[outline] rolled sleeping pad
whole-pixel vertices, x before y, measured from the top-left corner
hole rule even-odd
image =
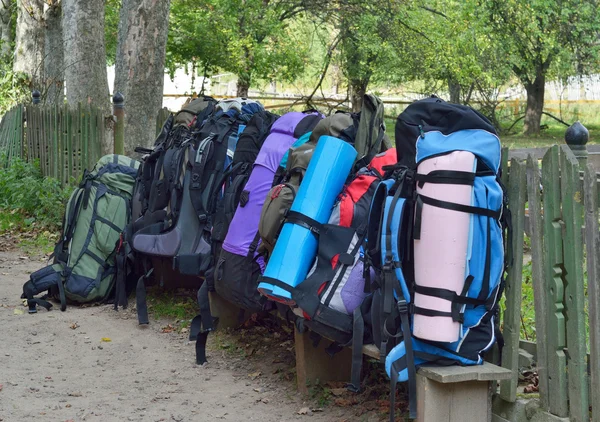
[[[424,204],[421,213],[421,231],[420,240],[414,239],[414,253],[415,283],[420,286],[451,290],[461,295],[468,272],[467,261],[470,257],[470,241],[472,229],[472,214]],[[449,316],[428,316],[416,313],[413,317],[413,336],[426,340],[445,342],[454,342],[459,339],[460,323],[455,321]],[[448,154],[427,159],[420,162],[416,171],[420,174],[428,174],[433,171],[446,170],[466,172],[476,172],[476,157],[468,151],[455,151]],[[473,205],[473,186],[469,185],[434,183],[424,183],[422,187],[417,184],[417,193],[434,199],[466,205]],[[451,301],[441,298],[415,293],[414,302],[416,307],[445,312],[451,312]]]
[[[331,214],[336,198],[342,190],[346,180],[349,175],[357,153],[351,145],[337,138],[329,136],[321,136],[317,145],[290,211],[299,213],[321,224],[327,223]],[[258,287],[260,293],[273,300],[288,304],[293,305],[290,292],[268,283],[268,279],[275,279],[294,288],[305,279],[316,255],[318,243],[316,235],[312,233],[310,229],[295,223],[286,221],[282,229],[263,276],[266,280],[260,283]]]

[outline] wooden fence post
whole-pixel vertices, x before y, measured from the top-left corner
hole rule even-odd
[[[585,295],[583,265],[583,241],[581,228],[583,224],[583,196],[582,187],[579,175],[579,165],[574,155],[568,147],[563,146],[561,157],[561,188],[563,219],[566,223],[564,239],[565,295],[566,327],[567,331],[569,407],[571,420],[581,422],[589,420],[589,403],[588,396],[589,390],[586,360],[587,356],[585,318]]]
[[[124,155],[124,96],[120,92],[116,92],[113,97],[113,114],[116,120],[115,124],[114,135],[114,153],[117,154]]]
[[[511,159],[510,172],[508,179],[509,206],[512,222],[513,233],[512,238],[512,243],[508,249],[512,251],[513,259],[507,275],[505,288],[506,304],[503,321],[504,325],[503,333],[505,341],[505,345],[502,357],[502,366],[513,371],[512,379],[500,381],[500,397],[509,402],[514,402],[516,398],[518,378],[519,343],[521,308],[521,292],[523,257],[524,231],[524,220],[526,196],[526,183],[525,162]]]
[[[566,342],[566,334],[564,308],[564,284],[563,245],[562,240],[564,224],[561,213],[560,192],[559,148],[555,145],[547,151],[542,160],[542,171],[544,222],[544,239],[545,283],[548,300],[548,309],[540,311],[539,318],[546,314],[548,326],[546,344],[548,356],[549,404],[549,409],[552,414],[561,417],[568,417],[567,374],[567,359],[565,354]]]
[[[587,165],[588,152],[587,149],[587,143],[589,139],[589,131],[578,120],[565,131],[565,141],[583,168]]]
[[[600,248],[599,215],[598,188],[596,172],[593,166],[589,165],[585,168],[584,179],[585,224],[587,259],[588,287],[590,341],[590,360],[591,386],[590,390],[592,399],[595,396],[597,401],[600,396],[600,258],[599,254]],[[592,402],[592,422],[600,422],[600,403]]]
[[[532,261],[532,281],[534,293],[534,304],[536,312],[535,320],[537,352],[536,367],[538,372],[540,403],[541,409],[548,411],[548,362],[546,344],[547,334],[547,324],[545,312],[548,308],[547,292],[545,286],[544,245],[542,203],[540,186],[541,182],[540,171],[537,159],[529,155],[527,161],[527,181]]]

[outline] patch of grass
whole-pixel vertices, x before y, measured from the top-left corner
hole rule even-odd
[[[52,233],[48,231],[45,231],[40,233],[34,233],[32,237],[22,237],[19,242],[18,246],[28,255],[48,255],[52,253],[59,236],[59,233]]]
[[[166,290],[156,287],[148,289],[147,297],[147,301],[149,313],[157,320],[162,319],[173,319],[178,322],[176,328],[178,331],[189,326],[191,320],[198,312],[198,306],[195,297],[195,293],[191,291],[181,291],[176,292]]]
[[[319,380],[316,380],[315,385],[308,385],[308,390],[310,398],[316,403],[318,407],[324,407],[330,404],[332,396],[331,390],[325,386],[320,384]]]

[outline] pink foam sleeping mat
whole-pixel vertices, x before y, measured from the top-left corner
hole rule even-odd
[[[415,283],[420,286],[442,288],[461,293],[465,282],[467,257],[469,253],[469,243],[471,220],[471,214],[423,204],[421,216],[421,231],[420,239],[414,241]],[[460,324],[453,321],[451,317],[415,314],[413,321],[413,334],[418,338],[435,341],[450,342],[458,341]],[[464,151],[456,151],[445,155],[431,158],[421,162],[417,170],[419,174],[427,174],[436,170],[450,170],[468,172],[474,172],[476,164],[475,157],[472,153]],[[472,205],[473,186],[436,183],[426,183],[421,187],[417,186],[417,192],[431,198],[466,205]],[[414,302],[417,307],[445,312],[451,312],[451,302],[441,298],[415,293]]]

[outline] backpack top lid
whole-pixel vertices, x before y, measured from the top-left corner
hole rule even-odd
[[[242,97],[237,98],[227,99],[222,100],[217,103],[216,107],[224,112],[228,112],[230,109],[234,109],[238,111],[238,112],[242,112],[242,107],[246,105],[255,104],[259,106],[262,110],[262,106],[259,102]]]
[[[409,105],[397,118],[395,130],[395,139],[399,165],[416,168],[416,144],[419,137],[423,134],[436,131],[446,135],[465,129],[480,129],[497,136],[496,130],[488,119],[479,112],[465,105],[449,103],[435,96],[417,101]]]
[[[279,165],[283,153],[288,150],[287,146],[291,144],[294,140],[308,132],[317,124],[321,117],[317,114],[307,114],[300,112],[290,112],[285,114],[273,124],[271,131],[260,152],[256,160],[256,163],[264,166],[275,172]],[[282,150],[281,145],[285,145]],[[269,151],[273,152],[272,155]]]
[[[327,135],[342,139],[343,140],[352,144],[354,143],[354,139],[350,138],[346,133],[348,129],[354,125],[354,121],[352,117],[349,113],[339,112],[320,120],[313,129],[309,141],[313,146],[316,145],[321,136]]]
[[[238,140],[233,157],[233,163],[243,162],[246,163],[254,163],[259,152],[264,142],[270,131],[273,124],[280,116],[264,110],[255,113],[245,127]]]
[[[181,126],[191,127],[194,122],[199,114],[216,103],[216,101],[211,97],[203,96],[205,97],[200,97],[190,100],[184,104],[180,111],[177,112],[174,119],[174,127]],[[209,111],[213,111],[210,108]]]
[[[387,150],[376,155],[367,166],[367,170],[376,171],[382,178],[385,173],[383,167],[396,164],[397,161],[396,148],[391,148]]]

